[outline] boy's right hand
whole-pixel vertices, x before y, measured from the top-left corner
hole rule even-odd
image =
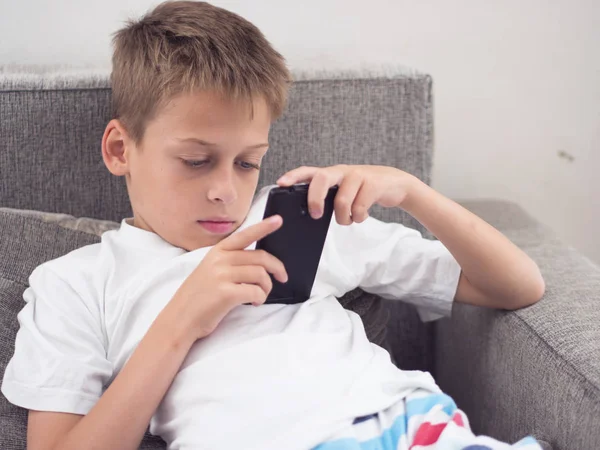
[[[286,282],[288,277],[283,263],[272,255],[262,250],[244,250],[250,245],[280,228],[283,220],[280,216],[272,216],[242,231],[232,234],[215,245],[206,255],[202,261],[179,288],[169,304],[170,308],[175,308],[176,315],[182,319],[182,325],[189,327],[193,339],[196,340],[211,334],[220,322],[234,307],[246,303],[251,303],[256,306],[263,304],[272,288],[269,272],[280,282]]]

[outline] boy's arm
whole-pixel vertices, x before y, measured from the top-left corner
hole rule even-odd
[[[447,198],[416,178],[407,187],[407,193],[401,207],[421,223],[446,246],[460,265],[462,270],[456,296],[456,301],[475,305],[506,309],[516,309],[533,304],[541,298],[545,289],[544,281],[536,264],[520,249],[493,227],[458,204]]]
[[[195,339],[179,325],[180,316],[168,307],[161,312],[120,373],[88,414],[84,416],[54,412],[30,411],[28,425],[28,442],[27,446],[28,450],[111,449],[134,450],[138,448],[150,420],[174,378]]]
[[[369,208],[375,203],[385,207],[400,207],[417,219],[447,247],[459,264],[462,270],[456,296],[458,301],[475,305],[506,309],[515,309],[535,303],[542,297],[545,288],[543,279],[537,266],[527,255],[491,226],[456,203],[438,193],[414,176],[393,167],[360,165],[356,166],[339,165],[324,168],[303,166],[284,174],[278,181],[279,185],[286,186],[303,181],[309,181],[308,205],[313,218],[322,216],[323,202],[329,187],[338,184],[339,188],[335,201],[336,221],[343,225],[366,220]]]
[[[250,245],[280,228],[282,224],[281,216],[272,216],[224,239],[213,247],[183,283],[155,320],[117,377],[85,416],[55,412],[32,412],[28,426],[28,450],[92,450],[136,450],[153,415],[175,377],[194,342],[209,335],[232,309],[244,303],[251,303],[257,306],[264,303],[272,286],[269,273],[282,282],[287,282],[287,274],[281,261],[263,251],[245,250]],[[86,328],[75,328],[77,316],[60,314],[60,309],[56,314],[66,320],[63,324],[73,328],[61,330],[67,335],[71,330],[75,337],[94,333]],[[33,334],[43,335],[39,327],[33,326],[24,333],[23,346]],[[20,362],[31,357],[24,346],[17,357]],[[61,352],[77,354],[61,341]],[[48,348],[54,347],[48,339],[40,342]],[[10,396],[16,398],[19,394],[13,385]],[[44,405],[29,398],[29,405]],[[63,359],[69,364],[76,357]],[[18,378],[11,383],[22,385]]]

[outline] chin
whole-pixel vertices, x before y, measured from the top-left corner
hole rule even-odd
[[[188,251],[192,251],[197,250],[201,248],[211,247],[217,244],[227,236],[203,236],[203,237],[190,242],[186,242],[181,248]]]

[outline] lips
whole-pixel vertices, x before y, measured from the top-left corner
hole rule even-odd
[[[210,218],[210,219],[198,221],[199,224],[207,231],[213,234],[226,234],[232,231],[235,222],[227,219],[228,218]]]

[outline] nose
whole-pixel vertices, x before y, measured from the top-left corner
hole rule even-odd
[[[208,192],[208,198],[211,202],[222,203],[227,205],[233,203],[237,198],[237,191],[234,184],[234,171],[230,164],[229,167],[222,167],[214,169],[210,182],[210,186]]]

